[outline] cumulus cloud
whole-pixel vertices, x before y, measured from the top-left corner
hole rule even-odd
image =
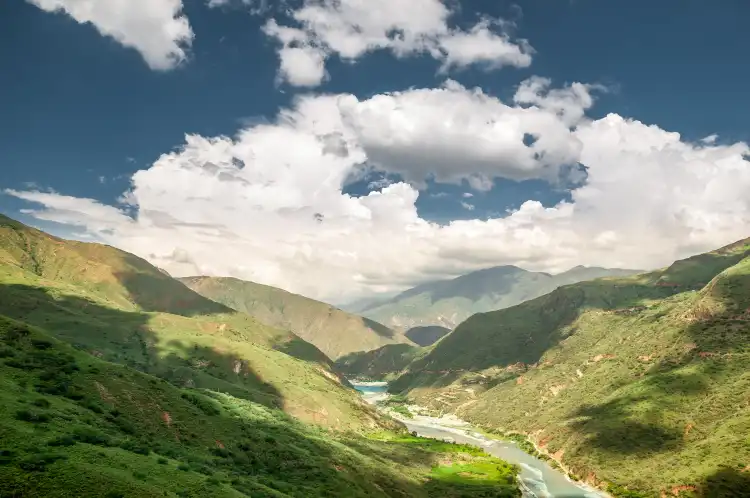
[[[325,73],[320,71],[313,73],[309,71],[309,60],[289,60],[288,50],[301,48],[314,55],[316,61],[323,61],[332,54],[348,61],[355,61],[367,53],[378,50],[390,50],[397,58],[426,53],[441,62],[441,72],[452,68],[461,69],[474,65],[487,69],[495,69],[505,66],[527,67],[531,64],[533,49],[525,40],[513,40],[506,31],[509,23],[484,18],[468,31],[449,27],[449,19],[456,12],[448,8],[442,0],[414,0],[407,2],[396,0],[382,0],[375,2],[364,0],[304,0],[301,6],[290,11],[289,16],[293,26],[281,25],[274,19],[269,20],[264,29],[267,35],[276,39],[280,45],[279,55],[282,65],[279,76],[293,86],[313,86],[323,81]],[[317,82],[310,77],[314,74],[318,77]]]
[[[47,12],[64,12],[80,24],[90,23],[103,35],[113,38],[122,45],[137,50],[152,69],[161,70],[171,69],[187,58],[186,50],[190,48],[194,35],[187,18],[182,12],[182,0],[26,0]]]
[[[349,95],[305,96],[279,114],[275,121],[246,126],[233,137],[187,136],[184,145],[134,174],[126,205],[107,206],[92,200],[30,190],[6,192],[36,204],[33,216],[79,227],[100,240],[146,257],[175,276],[196,273],[233,276],[272,285],[328,301],[343,302],[493,265],[512,264],[533,270],[559,272],[579,264],[618,267],[651,268],[746,237],[750,221],[750,164],[744,159],[750,150],[745,143],[726,145],[685,141],[676,133],[614,114],[593,121],[582,117],[588,94],[576,86],[553,90],[532,80],[520,88],[517,106],[508,106],[487,95],[452,84],[445,88],[381,95],[362,102]],[[546,174],[545,166],[576,160],[587,167],[587,180],[572,191],[570,200],[549,207],[532,200],[502,217],[454,221],[441,226],[421,218],[414,204],[421,192],[410,182],[383,183],[378,190],[362,196],[347,195],[343,189],[352,172],[373,161],[416,178],[430,174],[453,178],[475,174],[515,178]],[[524,152],[524,133],[534,133],[537,155]],[[458,162],[453,171],[437,159],[452,154]],[[422,112],[446,113],[415,119]],[[415,158],[412,171],[404,157]],[[453,126],[433,125],[452,120]]]
[[[549,81],[536,79],[531,83],[523,83],[516,94],[516,101],[533,104],[525,107],[510,106],[478,89],[470,90],[450,79],[442,88],[413,90],[377,95],[362,102],[352,95],[340,97],[339,107],[345,123],[356,134],[370,161],[387,171],[399,174],[409,182],[420,186],[428,176],[445,183],[459,183],[465,179],[477,190],[489,190],[495,176],[518,180],[541,178],[553,181],[559,178],[561,165],[577,163],[582,145],[572,130],[593,101],[586,85],[578,84],[548,92]],[[526,138],[529,134],[536,139],[528,145]]]

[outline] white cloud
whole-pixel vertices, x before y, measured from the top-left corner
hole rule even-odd
[[[461,206],[465,209],[469,211],[473,211],[475,208],[476,207],[472,204],[465,202],[461,202]]]
[[[717,142],[718,136],[717,134],[711,134],[701,139],[701,142],[705,144],[713,144]]]
[[[574,163],[580,158],[581,144],[571,129],[592,103],[587,86],[578,84],[546,93],[547,86],[523,84],[519,92],[524,103],[533,100],[536,105],[525,108],[509,106],[479,90],[469,90],[450,79],[441,89],[420,89],[377,95],[361,102],[354,96],[342,97],[339,104],[345,122],[353,130],[371,162],[390,172],[399,174],[409,182],[419,185],[431,175],[439,182],[459,183],[466,179],[477,190],[490,190],[494,176],[520,180],[538,178],[557,180],[561,165]],[[536,137],[536,141],[528,146],[524,141],[527,134]]]
[[[587,104],[586,94],[577,90],[526,93],[529,81],[518,99],[535,104],[527,109],[506,106],[490,96],[456,86],[379,96],[361,102],[348,95],[300,97],[293,108],[282,111],[275,122],[254,124],[241,130],[235,138],[188,136],[183,148],[160,157],[152,166],[133,175],[132,190],[123,198],[140,211],[134,220],[121,208],[52,193],[7,191],[12,195],[42,205],[33,216],[81,227],[102,241],[146,257],[175,276],[196,273],[230,275],[273,285],[335,303],[493,265],[514,264],[533,270],[561,271],[579,264],[620,267],[651,268],[746,237],[750,226],[750,164],[742,157],[750,151],[746,144],[722,145],[686,142],[677,134],[612,114],[594,121],[581,118],[573,130],[568,126]],[[529,128],[536,133],[536,143],[550,167],[573,158],[589,168],[586,183],[573,191],[571,201],[548,207],[531,200],[503,218],[459,220],[441,226],[420,218],[415,206],[419,191],[408,183],[393,183],[359,198],[341,192],[348,177],[374,158],[416,178],[429,174],[518,176],[520,171],[508,157],[529,161],[518,143]],[[451,153],[464,173],[437,161],[432,171],[427,164]],[[544,174],[546,170],[530,162],[523,175]],[[416,160],[412,170],[406,170],[405,150]],[[374,128],[385,122],[386,133],[364,127],[368,120]],[[483,129],[481,122],[491,117],[494,123]],[[490,138],[501,142],[503,147],[493,147]]]
[[[470,198],[474,196],[474,194],[470,192],[464,192],[462,195],[462,197],[466,198]]]
[[[452,68],[462,69],[475,64],[479,64],[486,70],[498,69],[507,65],[519,67],[528,67],[531,63],[533,50],[526,41],[512,42],[508,35],[494,32],[490,29],[492,23],[487,19],[477,24],[469,31],[454,30],[447,36],[441,37],[438,42],[439,48],[443,55],[443,63],[441,70],[446,71]]]
[[[462,69],[476,64],[486,69],[495,69],[505,66],[528,67],[531,63],[532,48],[525,40],[513,41],[504,29],[509,23],[484,19],[467,31],[449,27],[448,22],[455,11],[448,8],[442,0],[380,0],[376,2],[365,0],[305,0],[299,8],[290,11],[290,19],[295,26],[280,26],[274,18],[265,25],[264,32],[281,43],[280,58],[283,62],[283,52],[292,48],[303,48],[316,51],[318,59],[324,61],[328,55],[335,55],[347,61],[355,61],[367,53],[378,50],[388,50],[398,57],[426,54],[442,62],[441,72],[453,68]],[[304,85],[299,85],[294,72],[282,67],[279,76],[295,86],[311,86],[306,79]]]
[[[282,79],[297,87],[313,87],[318,85],[327,78],[327,73],[325,69],[325,54],[321,51],[312,47],[284,47],[279,52],[280,63],[279,76]]]
[[[190,48],[194,36],[187,18],[182,12],[182,0],[26,0],[47,12],[64,12],[81,24],[90,23],[103,35],[111,37],[124,46],[136,49],[152,69],[161,70],[171,69],[187,58],[186,50]]]

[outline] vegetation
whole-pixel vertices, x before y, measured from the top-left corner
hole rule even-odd
[[[0,334],[7,353],[0,363],[0,495],[29,497],[102,496],[154,497],[159,496],[198,497],[312,497],[443,496],[480,497],[483,489],[494,489],[494,496],[517,496],[516,469],[474,450],[465,458],[453,448],[389,431],[368,439],[354,433],[335,433],[301,423],[277,409],[210,390],[184,389],[124,366],[108,363],[64,344],[37,329],[0,316]],[[449,471],[460,462],[467,474]]]
[[[366,378],[378,381],[389,380],[393,378],[415,359],[421,355],[425,354],[426,350],[405,344],[394,344],[384,346],[371,351],[352,353],[338,359],[335,363],[336,369],[348,377]]]
[[[339,429],[376,427],[384,423],[333,370],[329,359],[316,348],[290,332],[270,327],[249,316],[202,297],[141,259],[108,246],[64,241],[5,218],[0,218],[0,314],[41,328],[78,349],[101,359],[122,364],[166,380],[180,387],[209,389],[281,409],[303,420]]]
[[[17,497],[244,497],[392,497],[487,496],[485,484],[496,488],[499,496],[516,496],[515,469],[493,461],[503,472],[485,469],[486,482],[473,475],[465,479],[447,478],[441,469],[455,452],[408,440],[401,425],[379,415],[337,376],[327,358],[317,349],[291,333],[264,325],[252,318],[204,298],[138,258],[106,246],[63,241],[0,216],[0,496]],[[463,464],[488,465],[489,457],[476,454]],[[374,429],[389,437],[367,438],[362,435]]]
[[[408,290],[385,302],[380,301],[358,310],[364,315],[394,328],[408,329],[420,326],[439,326],[451,329],[473,314],[506,308],[537,297],[552,291],[559,286],[606,276],[634,275],[635,270],[625,270],[577,267],[558,275],[543,273],[531,272],[512,266],[501,266],[472,272],[454,279],[427,283]]]
[[[517,483],[518,467],[486,454],[483,450],[469,445],[452,443],[406,435],[394,435],[390,433],[372,434],[371,439],[389,442],[392,448],[406,447],[444,455],[437,465],[433,467],[430,476],[430,480],[425,486],[430,496],[439,497],[489,497],[493,498],[516,497],[521,495]]]
[[[395,392],[408,392],[409,397],[442,412],[453,412],[476,424],[499,432],[520,431],[575,474],[619,497],[654,496],[660,493],[707,496],[750,496],[750,410],[747,397],[750,387],[747,365],[750,358],[750,240],[744,240],[716,251],[677,262],[663,270],[627,278],[610,278],[564,286],[545,296],[507,309],[473,316],[410,365],[390,387]]]
[[[412,344],[406,337],[372,320],[351,314],[327,304],[285,291],[277,288],[232,278],[200,277],[189,277],[180,279],[186,285],[203,296],[250,315],[269,325],[289,330],[316,346],[333,360],[352,352],[372,350],[384,345],[397,343]]]

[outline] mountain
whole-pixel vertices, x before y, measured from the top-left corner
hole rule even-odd
[[[239,311],[253,316],[262,322],[272,326],[289,330],[316,346],[333,360],[352,352],[372,350],[384,345],[397,343],[412,344],[409,339],[375,321],[348,313],[330,305],[273,287],[232,278],[210,277],[188,277],[179,279],[188,287],[205,297]]]
[[[355,352],[341,357],[335,361],[336,369],[348,377],[355,377],[361,380],[376,381],[387,381],[392,379],[417,358],[427,353],[426,349],[406,344],[389,344],[374,350],[363,352]]]
[[[218,390],[183,388],[123,365],[113,364],[55,339],[41,329],[0,316],[0,425],[2,432],[0,455],[0,495],[24,497],[122,497],[153,498],[162,496],[236,498],[338,497],[342,498],[467,496],[520,497],[516,476],[518,469],[475,448],[410,437],[404,430],[377,433],[366,437],[352,433],[330,432],[306,425],[279,410]]]
[[[601,487],[610,486],[616,496],[662,496],[694,491],[701,496],[750,496],[750,446],[746,437],[750,429],[750,375],[750,238],[712,252],[676,262],[668,268],[636,276],[599,279],[561,287],[546,295],[503,310],[473,315],[407,367],[390,388],[442,412],[453,412],[491,432],[521,432],[577,475]],[[719,483],[724,492],[702,493],[706,486]]]
[[[453,279],[426,283],[408,290],[384,302],[379,302],[361,310],[361,314],[394,328],[407,329],[418,326],[436,325],[451,329],[473,314],[506,308],[548,293],[562,285],[608,276],[621,276],[639,273],[637,270],[610,269],[579,266],[558,275],[527,271],[514,266],[500,266],[473,272]]]
[[[408,330],[404,335],[419,346],[429,346],[436,342],[444,336],[451,332],[451,329],[439,326],[417,326]]]
[[[144,260],[109,246],[62,240],[4,217],[0,221],[0,314],[42,329],[59,339],[104,360],[124,364],[184,387],[207,388],[279,408],[303,420],[340,428],[378,424],[378,418],[332,369],[331,361],[319,350],[287,330],[270,327],[247,315],[205,298],[157,269]]]

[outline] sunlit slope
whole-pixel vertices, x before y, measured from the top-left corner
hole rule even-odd
[[[345,312],[330,305],[273,287],[232,278],[210,277],[187,277],[180,280],[199,294],[236,310],[252,315],[264,323],[291,331],[316,346],[334,360],[343,355],[358,351],[368,351],[387,344],[412,344],[409,339],[375,321]]]
[[[750,400],[750,240],[744,240],[719,250],[680,261],[663,270],[633,277],[586,282],[564,287],[540,298],[506,310],[472,316],[422,358],[414,361],[393,385],[423,403],[458,414],[489,429],[522,431],[591,483],[613,482],[652,496],[682,486],[705,487],[707,482],[722,482],[729,494],[713,494],[704,496],[747,496],[750,491],[747,469],[750,464]]]
[[[376,438],[327,430],[302,423],[276,409],[220,391],[180,387],[122,365],[106,362],[57,340],[40,329],[0,316],[0,496],[37,498],[100,497],[154,498],[159,497],[294,498],[337,497],[343,498],[388,497],[477,497],[485,496],[512,497],[521,495],[515,481],[516,468],[472,449],[384,432]]]
[[[78,348],[106,360],[118,362],[161,377],[181,386],[207,388],[279,407],[301,419],[339,428],[375,425],[379,419],[330,368],[330,362],[318,349],[289,332],[264,325],[253,318],[202,297],[141,259],[108,246],[64,241],[4,218],[0,222],[0,314],[42,327]]]

